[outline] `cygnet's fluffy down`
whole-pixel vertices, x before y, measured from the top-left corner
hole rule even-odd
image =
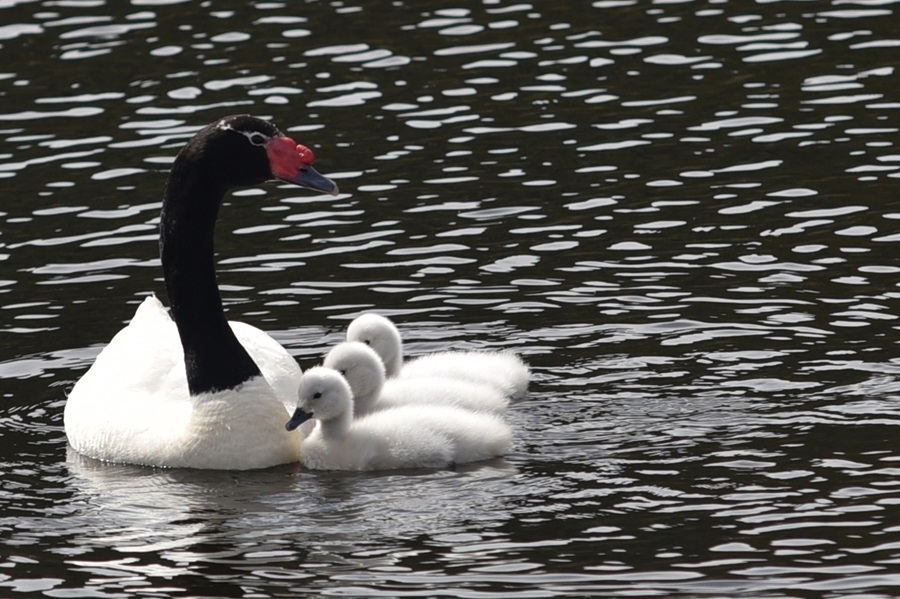
[[[448,377],[492,386],[508,397],[515,399],[523,397],[527,391],[530,375],[529,367],[513,352],[499,351],[450,351],[433,353],[404,362],[402,340],[397,328],[388,318],[372,313],[366,313],[353,320],[347,329],[347,341],[360,341],[372,347],[383,360],[388,378],[415,379],[430,377]]]
[[[304,373],[299,385],[297,410],[286,426],[290,431],[312,418],[318,423],[301,445],[300,460],[307,468],[325,470],[376,470],[446,467],[450,465],[479,461],[503,455],[511,444],[511,430],[502,420],[492,415],[444,406],[410,405],[378,411],[354,420],[352,394],[349,384],[337,371],[323,367],[314,367]]]
[[[385,368],[378,354],[370,347],[360,342],[346,342],[337,345],[329,351],[322,365],[340,372],[350,385],[354,400],[354,411],[357,417],[379,410],[406,405],[442,405],[501,415],[506,413],[509,398],[492,386],[444,376],[412,379],[390,379],[385,382]]]

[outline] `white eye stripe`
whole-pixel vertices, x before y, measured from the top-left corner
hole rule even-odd
[[[256,131],[244,131],[233,127],[225,123],[219,125],[220,129],[233,131],[246,137],[251,144],[258,146],[264,146],[271,138],[260,132]]]
[[[259,146],[264,146],[268,142],[270,138],[258,132],[251,132],[246,135],[251,144]]]

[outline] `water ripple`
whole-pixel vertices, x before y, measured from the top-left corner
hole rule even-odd
[[[312,594],[452,596],[794,596],[800,594],[896,595],[892,517],[896,504],[898,397],[896,262],[888,244],[898,241],[892,182],[898,178],[895,2],[717,4],[599,0],[579,6],[527,2],[414,7],[311,3],[300,14],[277,2],[232,7],[191,5],[180,0],[136,0],[123,12],[100,0],[86,3],[5,3],[0,45],[14,60],[0,72],[0,174],[10,198],[0,212],[0,276],[4,443],[0,525],[7,545],[0,585],[12,593],[131,596],[152,585],[159,596],[232,596],[236,587],[261,596]],[[260,113],[316,152],[320,169],[340,180],[343,193],[334,199],[274,185],[239,191],[225,201],[217,231],[217,276],[228,315],[268,330],[306,367],[318,362],[355,315],[371,309],[396,318],[411,355],[450,348],[516,350],[528,360],[535,375],[530,394],[510,409],[516,444],[505,460],[445,472],[315,476],[294,467],[244,474],[161,471],[90,462],[66,451],[62,415],[66,393],[148,292],[165,296],[158,263],[157,216],[166,172],[182,142],[221,113]]]

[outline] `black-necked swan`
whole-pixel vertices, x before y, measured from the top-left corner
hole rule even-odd
[[[499,417],[445,406],[409,405],[378,411],[354,420],[352,394],[349,384],[336,370],[315,366],[304,373],[300,380],[297,409],[285,427],[291,431],[311,418],[317,421],[314,430],[301,442],[300,461],[306,468],[321,470],[381,470],[415,468],[435,468],[485,460],[503,455],[511,444],[511,430]]]
[[[350,385],[354,403],[354,412],[358,417],[372,412],[402,405],[445,405],[480,412],[487,412],[502,416],[507,410],[509,398],[494,387],[465,380],[440,376],[411,379],[386,379],[385,367],[379,355],[369,346],[359,341],[338,343],[327,354],[322,365],[339,371]]]
[[[507,396],[515,399],[523,397],[527,391],[531,371],[523,360],[513,353],[506,351],[442,351],[414,358],[404,362],[402,341],[399,331],[390,319],[375,313],[365,313],[353,320],[347,330],[346,341],[359,341],[371,346],[384,361],[388,377],[416,379],[439,376],[460,379],[493,386]]]
[[[167,180],[160,220],[160,253],[172,318],[155,297],[145,299],[130,323],[112,339],[68,395],[64,413],[65,432],[72,448],[83,455],[107,461],[155,466],[239,470],[267,467],[299,460],[300,438],[284,431],[284,421],[296,404],[296,390],[301,373],[293,357],[267,334],[246,324],[227,322],[216,282],[213,236],[219,207],[227,190],[277,179],[325,193],[337,194],[336,184],[313,169],[313,152],[282,134],[273,124],[248,115],[234,115],[218,120],[199,131],[178,153]]]

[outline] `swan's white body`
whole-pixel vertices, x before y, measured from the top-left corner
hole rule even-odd
[[[264,376],[249,380],[239,388],[191,397],[188,391],[183,352],[176,325],[157,298],[151,295],[141,303],[132,319],[101,352],[89,370],[75,385],[68,397],[64,414],[65,429],[70,443],[77,452],[97,459],[154,466],[229,469],[257,468],[297,461],[301,436],[283,431],[284,421],[294,409],[301,370],[292,356],[265,332],[244,323],[230,322],[231,326],[240,341],[260,368]]]
[[[303,412],[303,418],[316,418],[316,426],[301,445],[300,460],[306,468],[326,470],[377,470],[419,468],[435,468],[490,459],[504,454],[511,444],[511,429],[497,416],[444,406],[409,405],[377,411],[357,419],[353,418],[353,401],[350,386],[337,371],[322,367],[309,369],[301,378],[297,413]]]
[[[359,341],[371,346],[383,360],[388,378],[407,379],[419,379],[433,377],[447,377],[492,386],[506,396],[514,399],[523,397],[526,393],[530,377],[529,367],[515,353],[500,351],[453,351],[439,352],[418,357],[404,362],[402,340],[397,328],[388,318],[372,313],[366,313],[355,319],[347,329],[347,341]]]
[[[349,383],[354,399],[354,413],[358,416],[405,405],[439,405],[503,415],[507,409],[509,398],[492,386],[444,376],[412,379],[385,379],[385,368],[378,354],[369,346],[360,342],[346,342],[337,345],[330,350],[323,362],[324,366],[339,371]]]

